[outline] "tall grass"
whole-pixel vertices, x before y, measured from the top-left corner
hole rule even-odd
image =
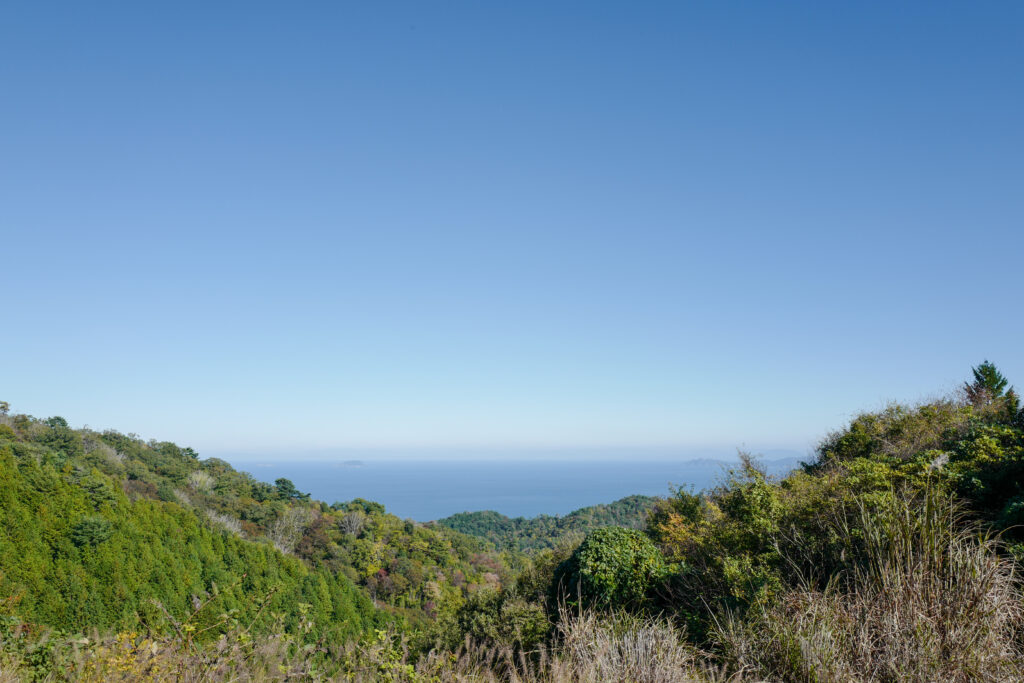
[[[336,646],[302,646],[284,634],[252,639],[242,630],[230,632],[210,646],[196,647],[184,627],[174,637],[160,638],[133,633],[75,639],[61,643],[47,672],[33,671],[27,662],[0,661],[0,683],[34,680],[53,681],[175,681],[197,683],[292,681],[349,681],[353,683],[485,683],[603,683],[616,680],[634,683],[692,683],[716,678],[703,657],[667,622],[625,615],[563,614],[559,629],[559,643],[530,652],[467,642],[455,652],[434,651],[413,662],[403,637],[383,630],[361,642]]]
[[[791,591],[781,601],[743,620],[727,616],[720,621],[717,636],[727,659],[735,671],[748,671],[777,681],[1018,681],[1023,679],[1021,637],[1024,626],[1020,589],[1012,561],[998,555],[998,541],[967,525],[952,499],[930,490],[917,499],[903,496],[888,510],[869,514],[863,510],[858,528],[841,529],[846,535],[861,533],[865,556],[844,576],[837,577],[822,591],[806,587]]]
[[[696,649],[685,643],[683,635],[667,622],[618,614],[600,615],[594,612],[572,613],[563,610],[559,621],[558,640],[550,646],[525,653],[509,647],[493,647],[468,641],[455,652],[433,651],[413,665],[408,663],[407,653],[390,645],[385,637],[372,644],[348,648],[344,656],[348,680],[366,683],[385,681],[416,683],[420,682],[599,683],[626,681],[633,683],[692,683],[709,680],[713,673]]]
[[[571,615],[563,611],[559,624],[559,647],[557,653],[547,660],[547,668],[538,672],[547,677],[541,680],[562,681],[633,681],[637,683],[679,683],[704,680],[698,669],[702,659],[700,653],[693,647],[684,643],[682,634],[665,621],[645,619],[618,614],[603,616],[593,612]]]

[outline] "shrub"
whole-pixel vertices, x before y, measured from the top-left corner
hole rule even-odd
[[[856,417],[847,428],[828,435],[818,447],[818,463],[808,466],[812,471],[833,462],[872,457],[889,458],[896,461],[905,461],[924,451],[940,448],[966,431],[975,415],[973,408],[953,400],[944,399],[915,406],[891,404],[879,412],[862,414]]]
[[[593,531],[566,561],[559,566],[554,575],[554,590],[570,604],[600,607],[642,608],[647,604],[650,588],[665,577],[665,566],[663,557],[648,537],[639,531],[618,527],[606,527]]]
[[[682,491],[660,505],[651,516],[649,533],[656,539],[671,564],[671,573],[661,587],[662,605],[687,625],[687,631],[699,638],[704,637],[709,626],[709,609],[729,608],[742,610],[753,604],[765,602],[782,588],[781,558],[778,549],[783,525],[788,511],[783,490],[763,472],[749,455],[741,454],[741,465],[729,472],[725,482],[708,493],[698,496]]]
[[[478,642],[484,642],[502,647],[526,649],[534,648],[547,638],[551,626],[543,606],[514,597],[506,592],[485,589],[472,594],[456,612],[454,628],[450,634],[441,634],[439,640],[449,647],[456,646],[467,637]]]
[[[165,482],[161,482],[157,488],[157,496],[161,501],[168,502],[173,502],[177,501],[177,497],[172,486]]]

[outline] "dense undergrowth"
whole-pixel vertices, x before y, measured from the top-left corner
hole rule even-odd
[[[82,451],[68,454],[63,426],[11,417],[0,435],[0,510],[7,517],[0,541],[4,591],[1,680],[80,680],[633,681],[1015,681],[1024,678],[1024,595],[1019,576],[1024,547],[1024,418],[1016,395],[992,364],[984,363],[958,396],[913,406],[894,405],[861,416],[823,440],[813,461],[781,480],[769,477],[748,457],[713,490],[697,494],[680,491],[654,505],[642,529],[594,529],[582,540],[562,533],[527,556],[504,552],[450,530],[371,519],[386,513],[363,501],[330,507],[305,500],[285,484],[265,490],[263,502],[241,490],[247,476],[192,461],[173,481],[190,502],[157,502],[168,475],[150,463],[164,480],[143,481],[80,463],[109,453],[85,440],[94,437],[123,457],[125,448],[81,431]],[[382,578],[410,574],[395,562],[444,546],[449,562],[435,556],[428,579],[382,590]],[[170,572],[122,556],[165,543]],[[302,513],[294,546],[280,544],[278,520]],[[153,594],[149,582],[121,584],[125,569],[149,574],[164,591]],[[255,525],[230,531],[209,512]],[[337,598],[314,600],[321,582],[336,587]],[[362,560],[367,528],[379,553]],[[128,439],[151,458],[162,446]],[[274,513],[257,520],[250,499]],[[96,608],[64,607],[69,595]],[[32,550],[24,560],[11,555],[20,547]],[[213,481],[197,481],[193,472],[206,472]],[[313,542],[316,519],[324,540]],[[232,485],[237,493],[212,500]]]

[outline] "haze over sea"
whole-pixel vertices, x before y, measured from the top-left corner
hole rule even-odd
[[[670,485],[698,490],[712,486],[722,479],[728,466],[737,462],[736,458],[711,459],[706,457],[686,460],[647,456],[635,460],[608,456],[587,458],[561,456],[521,458],[432,458],[372,457],[344,460],[254,460],[241,454],[223,457],[235,466],[268,483],[282,477],[290,479],[300,490],[311,494],[313,498],[330,503],[360,498],[383,503],[388,511],[400,517],[427,522],[465,511],[494,510],[509,516],[562,515],[582,507],[609,502],[634,494],[664,496],[670,493]],[[797,454],[772,453],[761,461],[770,473],[785,472],[797,465]]]

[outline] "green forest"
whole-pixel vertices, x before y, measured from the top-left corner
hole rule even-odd
[[[330,506],[310,499],[285,478],[267,485],[217,459],[200,460],[192,450],[118,433],[71,429],[63,418],[38,419],[23,415],[5,416],[0,428],[0,514],[4,515],[0,543],[0,583],[17,604],[15,613],[26,621],[71,632],[95,628],[122,629],[139,628],[166,629],[168,618],[179,619],[216,587],[218,609],[234,610],[241,621],[256,619],[255,632],[275,613],[285,613],[285,626],[292,631],[299,622],[298,604],[308,605],[308,616],[329,629],[331,637],[351,637],[383,624],[422,624],[477,589],[500,586],[512,563],[488,543],[440,526],[422,525],[387,514],[382,505],[359,499]]]
[[[509,518],[492,511],[463,513],[427,525],[399,519],[375,502],[359,499],[330,505],[312,499],[283,478],[270,485],[185,447],[118,432],[71,428],[63,417],[35,418],[0,407],[0,681],[58,680],[641,681],[1014,681],[1024,676],[1024,597],[1019,577],[1024,554],[1024,415],[1018,394],[994,364],[987,361],[973,368],[959,390],[942,399],[866,412],[825,437],[800,469],[784,477],[771,477],[748,454],[709,491],[669,491],[664,499],[635,496],[558,517]]]
[[[531,551],[553,548],[576,536],[581,540],[586,532],[604,526],[620,526],[632,528],[643,528],[648,514],[658,499],[649,496],[633,495],[611,503],[585,507],[563,516],[543,515],[532,518],[517,517],[513,519],[494,511],[483,511],[459,513],[437,521],[438,524],[462,533],[486,539],[499,549]]]

